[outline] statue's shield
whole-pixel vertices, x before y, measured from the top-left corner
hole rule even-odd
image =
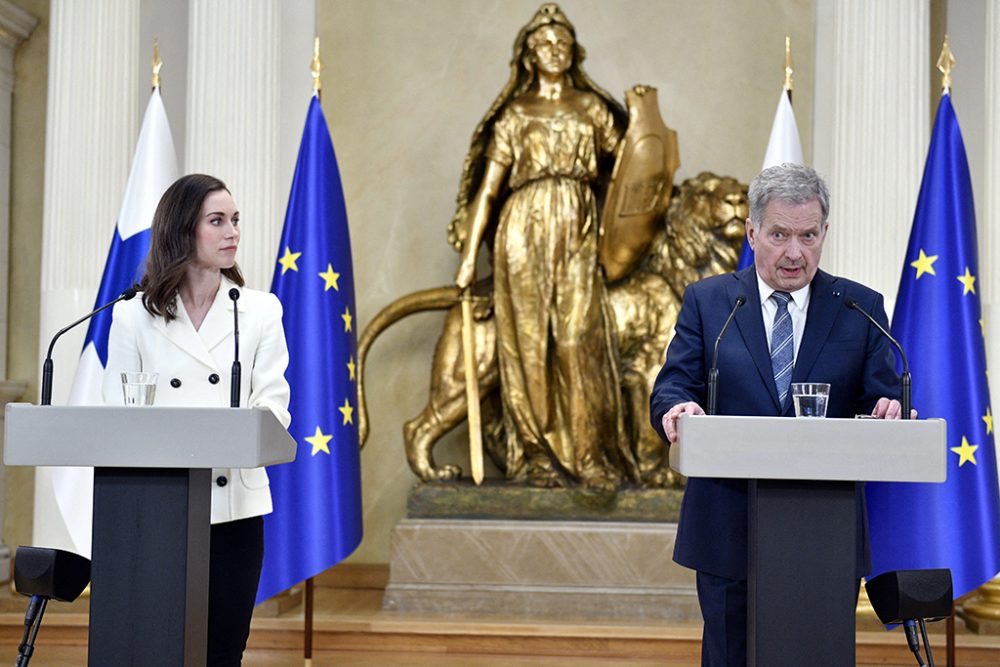
[[[680,164],[676,132],[667,127],[661,117],[655,87],[636,86],[625,93],[629,115],[629,125],[620,145],[601,217],[599,259],[610,283],[626,277],[644,257],[655,234],[670,200],[674,175]]]

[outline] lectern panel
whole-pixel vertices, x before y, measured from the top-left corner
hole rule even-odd
[[[727,416],[685,416],[680,417],[678,428],[679,441],[670,447],[670,466],[687,477],[848,481],[919,482],[943,482],[946,478],[946,422],[940,419],[914,420],[833,419]]]

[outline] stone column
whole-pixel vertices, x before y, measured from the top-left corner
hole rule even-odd
[[[822,265],[834,274],[845,275],[875,288],[894,303],[929,139],[928,74],[931,59],[928,39],[930,24],[929,0],[889,0],[873,3],[857,0],[819,0],[817,7],[817,52],[814,142],[814,165],[827,179],[831,189],[831,226]]]
[[[49,76],[46,144],[40,322],[40,359],[44,355],[53,332],[92,308],[127,180],[134,144],[138,131],[140,86],[148,85],[148,76],[141,76],[137,41],[140,0],[96,0],[87,3],[53,0],[51,8]],[[60,339],[54,355],[55,376],[52,404],[65,403],[87,328],[79,327]]]
[[[239,259],[249,286],[264,290],[269,289],[289,191],[295,156],[311,91],[309,73],[313,27],[312,8],[302,1],[254,0],[190,0],[189,69],[186,147],[186,171],[211,173],[225,181],[233,193],[244,228]]]
[[[14,54],[19,44],[30,36],[37,24],[37,19],[17,6],[5,0],[0,0],[0,276],[8,277],[9,259],[11,119],[11,99],[14,87]],[[24,394],[26,383],[7,380],[6,358],[8,317],[7,289],[0,289],[0,374],[0,441],[2,436],[4,406],[9,402],[20,399]],[[0,583],[9,580],[11,550],[0,536]],[[4,525],[6,478],[5,469],[0,464],[0,528]]]
[[[996,186],[1000,175],[1000,61],[1000,0],[987,0],[985,27],[985,89],[983,97],[985,105],[984,152],[984,200],[979,206],[982,216],[977,226],[980,245],[979,252],[982,292],[988,363],[992,366],[1000,359],[1000,339],[994,334],[1000,326],[1000,269],[995,260],[1000,254],[1000,193]],[[993,634],[1000,631],[1000,577],[996,577],[977,589],[975,596],[963,604],[961,613],[969,628],[981,634]],[[997,397],[1000,381],[992,373],[991,394]],[[993,436],[996,443],[997,435],[994,430]]]

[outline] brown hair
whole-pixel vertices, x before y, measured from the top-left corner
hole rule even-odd
[[[168,322],[176,318],[175,300],[180,286],[185,278],[188,264],[196,256],[195,229],[204,200],[210,193],[220,190],[229,191],[225,183],[214,177],[203,174],[191,174],[182,177],[173,183],[163,194],[154,213],[151,229],[150,249],[146,261],[145,274],[138,287],[143,291],[142,302],[146,310],[154,316],[161,316]],[[243,287],[244,280],[238,266],[234,264],[232,268],[222,269],[222,274],[236,284]]]

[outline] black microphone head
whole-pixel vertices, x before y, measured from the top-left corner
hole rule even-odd
[[[135,297],[137,293],[136,285],[132,285],[127,288],[121,295],[122,299],[126,301],[131,299]]]
[[[230,299],[235,302],[239,299],[240,295],[240,291],[234,287],[229,290],[228,294]]]
[[[846,304],[849,308],[854,309],[860,309],[860,306],[856,299],[850,298],[846,299]]]
[[[735,306],[739,307],[745,304],[747,300],[745,296],[741,295],[740,295],[736,298],[735,302]]]

